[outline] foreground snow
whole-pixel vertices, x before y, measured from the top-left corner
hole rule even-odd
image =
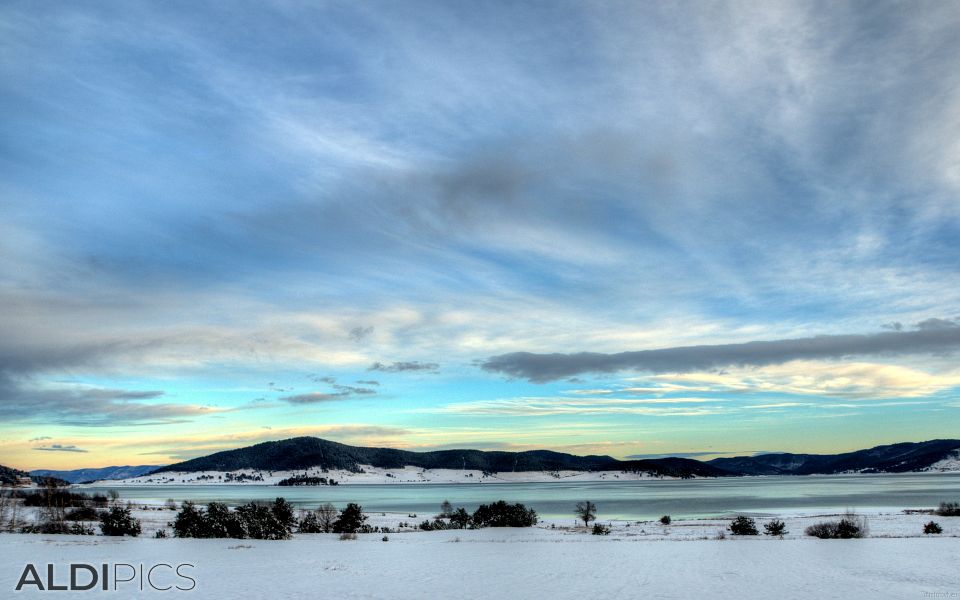
[[[0,591],[12,592],[25,563],[65,565],[72,563],[180,564],[190,562],[197,588],[188,592],[172,592],[175,596],[219,599],[274,598],[531,598],[779,598],[839,598],[852,599],[954,597],[960,590],[960,541],[956,538],[829,540],[767,538],[683,541],[647,541],[642,537],[604,537],[536,529],[514,530],[480,530],[393,534],[385,544],[379,534],[361,535],[356,541],[340,541],[333,535],[306,535],[287,541],[162,539],[22,535],[0,534]],[[43,593],[27,590],[16,597],[46,597]],[[119,589],[137,592],[131,583]]]
[[[562,481],[585,482],[626,480],[671,479],[675,478],[654,476],[648,473],[624,473],[620,471],[585,472],[581,471],[553,471],[507,472],[485,475],[482,471],[450,469],[424,469],[410,466],[393,469],[385,469],[361,464],[362,472],[356,473],[345,470],[324,470],[317,468],[288,471],[272,471],[245,469],[230,471],[167,472],[119,480],[103,480],[91,484],[115,486],[136,485],[180,485],[184,484],[213,485],[275,484],[284,479],[299,475],[332,478],[342,485],[359,484],[409,484],[413,483],[476,484],[503,483],[529,483]]]

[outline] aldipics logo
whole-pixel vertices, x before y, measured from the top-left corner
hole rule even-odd
[[[28,562],[24,567],[14,591],[30,590],[39,591],[86,591],[90,590],[113,591],[155,590],[160,591],[190,591],[196,587],[196,581],[190,574],[196,565],[188,563],[173,564],[159,563],[151,565],[119,563],[94,565],[83,563],[73,563],[66,565],[45,564],[38,569],[37,565]],[[40,575],[44,571],[45,577]]]

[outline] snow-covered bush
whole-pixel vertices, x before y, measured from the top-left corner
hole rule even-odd
[[[669,515],[665,515],[660,518],[660,523],[664,525],[670,525],[672,521],[671,516]]]

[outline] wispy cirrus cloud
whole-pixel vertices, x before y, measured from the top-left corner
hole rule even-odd
[[[542,397],[517,398],[466,402],[450,404],[425,411],[443,414],[498,416],[536,417],[564,415],[602,415],[606,414],[692,417],[719,414],[731,411],[720,404],[721,400],[704,398],[636,399],[578,399]]]
[[[86,453],[89,451],[73,445],[52,444],[48,446],[34,447],[33,450],[41,451],[54,452]]]

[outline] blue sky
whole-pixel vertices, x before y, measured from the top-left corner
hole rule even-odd
[[[350,443],[405,447],[549,448],[617,456],[691,452],[838,451],[897,441],[956,437],[960,420],[960,278],[960,70],[960,12],[953,3],[491,2],[487,3],[113,2],[47,5],[7,1],[0,9],[0,450],[6,463],[25,468],[165,463],[225,448],[306,433]]]

